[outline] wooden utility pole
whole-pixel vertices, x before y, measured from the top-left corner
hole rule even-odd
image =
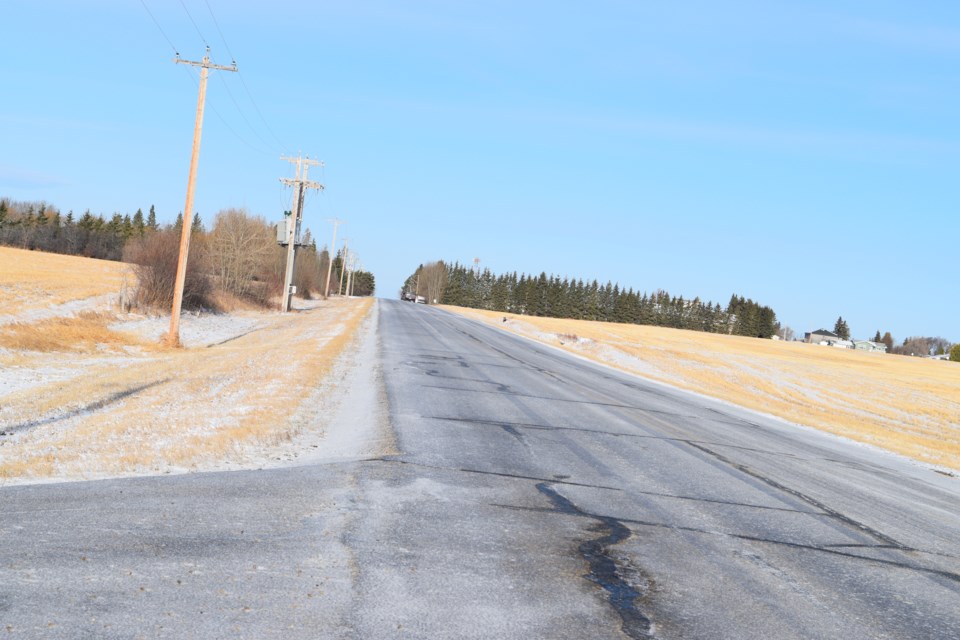
[[[347,297],[351,297],[352,295],[353,273],[356,263],[355,259],[351,257],[351,259],[348,267],[347,276],[346,293]]]
[[[210,61],[208,46],[201,62],[182,60],[177,53],[174,63],[200,67],[200,75],[197,108],[191,160],[181,234],[181,239],[169,330],[165,340],[170,346],[180,347],[179,325],[186,270],[191,234],[195,180],[199,155],[208,73],[210,69],[238,72],[235,61],[231,66],[214,65]]]
[[[332,274],[332,267],[336,243],[336,234],[338,225],[345,222],[336,218],[326,220],[333,224],[333,237],[330,250],[328,253],[328,270],[324,292],[324,299],[328,298],[329,295],[330,281]]]
[[[344,276],[346,268],[347,260],[349,255],[348,244],[348,238],[344,238],[344,242],[343,255],[341,259],[340,280],[338,291],[338,295],[343,295]]]
[[[296,158],[286,157],[280,158],[296,164],[296,178],[291,180],[284,178],[279,179],[286,185],[295,187],[292,214],[287,223],[286,235],[287,243],[287,259],[281,305],[281,312],[289,312],[292,296],[292,283],[295,259],[295,248],[299,240],[305,189],[310,188],[321,190],[325,188],[322,184],[307,180],[307,172],[310,166],[323,166],[322,162],[301,157],[300,153]]]
[[[362,270],[362,265],[356,260],[354,260],[351,265],[350,277],[349,296],[353,296],[356,282],[356,273]]]

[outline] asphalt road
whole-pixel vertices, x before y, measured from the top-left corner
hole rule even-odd
[[[960,479],[862,447],[602,368],[426,306],[380,301],[378,366],[386,394],[384,429],[392,432],[397,455],[309,464],[294,468],[0,488],[0,636],[67,638],[932,638],[960,638]]]

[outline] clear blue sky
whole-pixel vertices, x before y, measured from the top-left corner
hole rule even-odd
[[[377,280],[379,296],[393,296],[418,263],[439,259],[469,263],[477,256],[491,270],[553,273],[726,303],[734,292],[774,307],[780,320],[802,334],[846,318],[856,338],[890,330],[898,342],[909,335],[939,335],[960,342],[957,242],[960,237],[960,2],[817,1],[567,2],[266,2],[213,0],[14,0],[3,7],[0,196],[49,202],[62,210],[111,214],[156,206],[161,221],[171,221],[183,207],[196,99],[196,82],[172,55],[199,60],[207,42],[219,64],[236,57],[241,74],[214,72],[210,81],[195,208],[208,224],[220,208],[239,206],[273,220],[290,207],[290,191],[278,182],[293,171],[279,156],[301,151],[327,164],[310,174],[328,188],[307,198],[306,223],[321,243],[329,241],[331,215],[348,220],[341,229]]]

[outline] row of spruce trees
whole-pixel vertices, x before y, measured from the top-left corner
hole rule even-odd
[[[528,315],[650,325],[767,338],[776,334],[781,329],[773,309],[738,295],[732,295],[726,307],[699,298],[687,299],[659,289],[651,294],[639,292],[608,282],[604,285],[595,280],[589,283],[542,273],[538,276],[513,273],[497,275],[485,268],[481,273],[458,263],[449,266],[439,262],[421,266],[404,284],[405,291],[415,292],[419,281],[421,294],[445,304]],[[442,266],[446,277],[438,278],[437,271]]]
[[[130,240],[144,237],[149,231],[159,231],[161,227],[157,222],[155,210],[152,205],[146,216],[140,208],[133,215],[116,213],[109,219],[102,215],[94,215],[88,210],[76,217],[71,210],[64,216],[59,210],[44,203],[18,203],[0,198],[0,245],[11,246],[20,248],[118,261],[122,259],[124,248]],[[193,230],[203,230],[203,224],[198,215],[193,218]],[[178,217],[177,228],[182,224],[182,213]]]

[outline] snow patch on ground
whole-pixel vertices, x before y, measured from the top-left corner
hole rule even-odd
[[[255,316],[234,314],[192,313],[183,313],[181,317],[179,330],[181,342],[186,348],[203,347],[218,344],[240,337],[263,326],[263,321]],[[131,318],[109,325],[112,330],[135,334],[152,341],[158,341],[169,332],[170,316],[141,316],[131,315]]]
[[[104,295],[76,300],[48,307],[33,309],[14,315],[0,315],[0,326],[16,322],[31,323],[52,318],[69,317],[85,311],[101,311],[106,308],[110,308],[117,299],[116,294],[106,294]]]

